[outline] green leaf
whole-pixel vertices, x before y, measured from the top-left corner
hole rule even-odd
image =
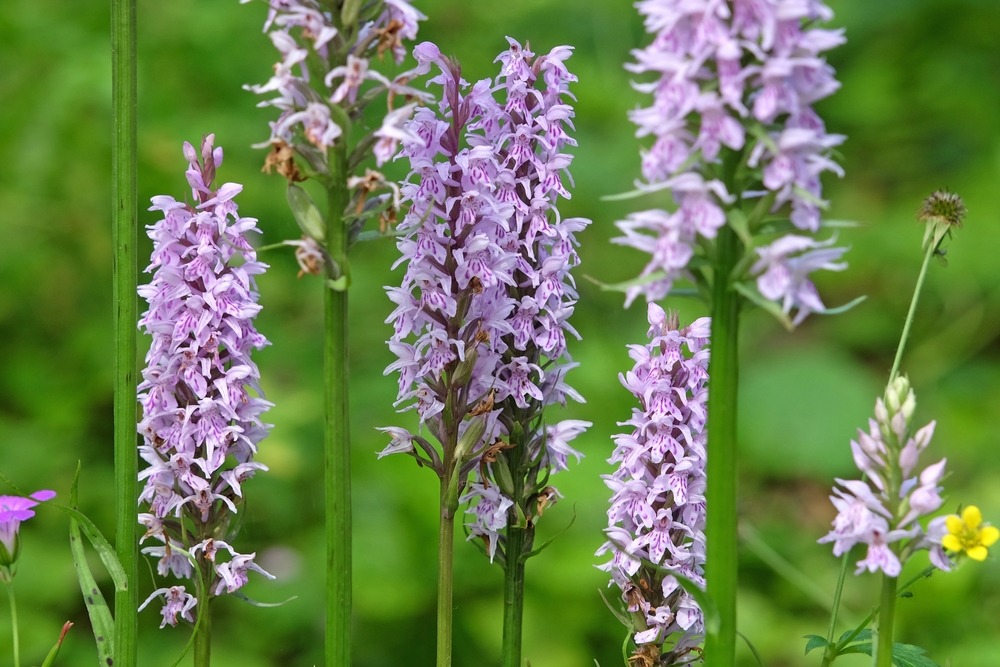
[[[941,667],[937,663],[930,659],[924,648],[909,644],[893,643],[892,664],[896,667]],[[851,645],[839,652],[842,654],[853,653],[861,653],[872,656],[872,641],[867,641]]]
[[[662,271],[657,271],[627,281],[616,283],[606,283],[589,276],[585,276],[589,281],[597,285],[604,291],[610,291],[625,292],[630,288],[636,286],[640,286],[652,283],[662,279],[666,277],[666,273]]]
[[[408,232],[399,230],[397,227],[392,229],[389,229],[384,232],[376,230],[368,230],[360,232],[354,237],[354,241],[360,242],[371,241],[388,238],[395,238],[405,236]]]
[[[770,314],[782,324],[787,330],[792,331],[794,327],[788,315],[782,311],[781,306],[775,302],[764,298],[757,290],[755,286],[752,286],[748,283],[739,282],[734,284],[734,289],[748,300]]]
[[[84,514],[74,507],[51,503],[51,505],[70,515],[72,521],[77,522],[78,528],[88,539],[98,554],[113,583],[116,590],[123,591],[127,586],[126,576],[113,548],[93,522]]]
[[[556,539],[568,530],[572,526],[576,519],[575,506],[574,504],[574,511],[572,517],[564,528],[544,542],[544,543],[528,552],[522,557],[526,560],[540,553],[545,549]]]
[[[843,652],[844,647],[854,643],[871,645],[872,639],[872,631],[868,628],[857,630],[859,629],[848,630],[843,633],[835,644],[835,649],[838,654]],[[856,649],[850,652],[858,652]]]
[[[231,593],[230,596],[241,600],[246,603],[259,608],[270,608],[283,606],[299,598],[297,596],[292,596],[283,601],[274,603],[266,603],[257,601],[250,598],[238,591],[237,592]]]
[[[858,654],[864,654],[872,657],[872,642],[868,641],[850,645],[837,651],[837,655]]]
[[[328,288],[334,291],[342,292],[347,290],[349,286],[349,279],[346,275],[342,275],[335,279],[328,279],[326,282]]]
[[[894,643],[893,648],[893,656],[892,663],[898,667],[941,667],[931,659],[923,648],[913,645],[908,644]]]
[[[604,590],[598,589],[599,594],[607,607],[615,617],[618,620],[627,628],[631,629],[631,619],[623,612],[609,601]]]
[[[297,185],[290,183],[287,190],[287,200],[294,217],[302,232],[307,236],[312,238],[321,243],[325,241],[325,227],[323,217],[319,210],[306,190]]]
[[[71,489],[71,500],[72,508],[60,506],[60,509],[71,510],[70,529],[70,548],[81,590],[94,633],[99,661],[103,665],[114,665],[114,620],[104,597],[97,585],[89,566],[81,537],[80,521],[73,513],[78,514],[89,522],[90,521],[75,509],[80,468],[79,463]],[[124,574],[113,551],[110,556],[118,566],[123,582]],[[110,550],[110,547],[97,530],[97,535]],[[96,541],[91,537],[91,543]]]
[[[824,648],[829,645],[829,641],[824,637],[812,634],[803,636],[808,640],[805,649],[805,655],[817,648]]]
[[[743,244],[747,248],[752,248],[754,245],[752,232],[750,230],[749,221],[745,213],[740,209],[733,208],[728,211],[726,215],[729,226],[733,229]]]
[[[824,315],[833,315],[845,312],[853,308],[866,300],[867,296],[862,295],[847,303],[838,307],[828,308],[819,311],[815,311],[816,313]]]
[[[763,661],[759,653],[755,647],[747,637],[743,633],[737,632],[737,633],[744,641],[755,658],[759,666],[764,667]]]
[[[655,271],[655,272],[626,281],[617,283],[606,283],[588,275],[584,274],[585,279],[598,286],[604,291],[626,292],[629,288],[653,283],[666,277],[666,273],[662,271]],[[691,288],[672,288],[670,291],[670,296],[686,297],[696,297],[700,296],[699,292],[695,289]]]

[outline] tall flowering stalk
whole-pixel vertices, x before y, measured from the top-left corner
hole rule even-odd
[[[137,659],[137,575],[138,555],[134,500],[137,494],[138,463],[135,448],[135,389],[137,381],[137,301],[135,295],[137,284],[138,207],[137,188],[137,19],[136,0],[111,0],[112,162],[111,166],[112,200],[111,216],[113,257],[114,353],[113,421],[115,492],[115,545],[117,557],[123,569],[127,585],[115,589],[114,660],[119,667],[135,667]]]
[[[822,53],[844,41],[841,31],[819,29],[815,23],[832,18],[832,11],[820,0],[706,0],[641,0],[636,4],[653,39],[648,46],[634,51],[635,61],[626,67],[643,78],[635,87],[653,96],[652,105],[631,112],[639,137],[652,137],[652,144],[643,152],[640,194],[668,190],[674,203],[670,210],[656,209],[634,213],[618,224],[624,235],[615,241],[651,255],[638,278],[622,285],[628,303],[641,296],[652,302],[678,292],[677,283],[688,283],[712,305],[713,347],[709,411],[708,534],[707,586],[720,611],[720,631],[705,638],[708,664],[731,664],[735,658],[736,530],[735,507],[735,421],[738,362],[736,348],[741,302],[745,299],[768,310],[790,328],[813,312],[827,312],[810,276],[819,269],[841,270],[843,249],[834,247],[834,237],[821,238],[823,201],[820,177],[826,171],[843,174],[830,153],[844,138],[827,132],[813,105],[839,88]]]
[[[286,243],[296,247],[296,255],[303,272],[324,276],[324,369],[325,373],[324,472],[326,495],[326,542],[327,562],[325,652],[327,665],[351,664],[351,500],[348,367],[349,344],[347,287],[351,284],[347,248],[362,235],[366,220],[378,218],[380,233],[397,218],[398,192],[379,172],[367,167],[373,157],[378,167],[397,152],[400,139],[408,136],[403,127],[416,105],[411,100],[426,97],[406,84],[418,72],[408,71],[390,78],[375,67],[386,53],[399,65],[408,51],[402,41],[416,38],[418,21],[425,17],[406,0],[324,2],[320,0],[268,0],[269,10],[264,27],[280,56],[270,81],[246,88],[268,98],[259,105],[280,111],[271,128],[265,171],[276,170],[288,180],[288,201],[304,237]],[[362,127],[366,107],[385,94],[386,110],[375,130]],[[326,191],[325,207],[316,205],[297,182],[312,178]]]
[[[631,419],[619,424],[633,430],[615,436],[616,447],[609,461],[619,467],[603,479],[613,493],[608,514],[607,540],[596,555],[612,553],[612,559],[600,566],[621,591],[636,646],[629,663],[645,667],[686,664],[699,658],[695,650],[703,639],[704,623],[700,606],[671,573],[677,573],[699,586],[704,586],[705,538],[705,497],[706,431],[709,351],[706,347],[711,326],[707,317],[681,329],[675,313],[668,316],[656,303],[648,304],[649,344],[629,346],[629,354],[635,363],[631,371],[620,376],[621,383],[638,399],[639,407],[633,409]]]
[[[898,578],[904,564],[915,551],[928,548],[933,567],[948,571],[953,564],[946,551],[963,552],[964,546],[955,533],[975,534],[969,545],[985,558],[985,544],[975,541],[982,536],[975,531],[981,520],[978,509],[968,524],[957,516],[936,517],[924,527],[919,521],[937,511],[943,504],[940,483],[944,477],[946,460],[942,459],[919,471],[919,457],[928,446],[935,430],[934,420],[913,433],[911,423],[916,406],[915,395],[906,377],[899,375],[901,361],[931,258],[939,252],[942,244],[961,224],[966,212],[961,198],[951,192],[937,191],[925,199],[917,218],[926,225],[923,243],[924,258],[900,338],[884,398],[876,401],[875,418],[869,420],[868,432],[859,430],[857,439],[850,442],[853,459],[862,475],[860,480],[837,479],[831,500],[838,511],[831,530],[820,542],[834,542],[833,554],[845,558],[835,599],[839,601],[849,553],[856,544],[867,545],[865,557],[857,563],[855,575],[865,571],[882,573],[881,600],[878,608],[877,639],[873,653],[876,667],[888,667],[892,662],[895,600],[899,592]],[[833,643],[838,610],[835,604],[827,637],[823,665],[829,665],[846,642]],[[865,624],[847,638],[853,638]],[[969,524],[976,524],[972,530],[966,531]]]
[[[150,305],[138,323],[152,339],[139,387],[142,419],[137,428],[144,440],[138,451],[149,466],[138,477],[146,482],[139,501],[147,510],[138,517],[147,530],[142,539],[159,543],[141,550],[156,559],[159,575],[193,580],[194,593],[182,583],[155,590],[141,607],[162,596],[162,626],[197,617],[194,664],[207,667],[210,657],[210,598],[237,591],[246,583],[250,570],[274,578],[254,563],[255,553],[241,554],[230,545],[237,530],[236,519],[246,480],[267,467],[254,460],[258,444],[268,431],[260,416],[272,405],[264,399],[251,352],[268,344],[252,323],[260,309],[254,278],[267,268],[258,258],[246,235],[257,231],[257,220],[239,216],[234,198],[243,188],[237,183],[212,184],[224,155],[210,134],[204,140],[199,154],[191,144],[184,143],[184,154],[190,165],[185,175],[192,189],[193,204],[179,202],[170,196],[154,196],[150,210],[161,212],[164,218],[147,229],[154,245],[149,268],[154,278],[138,292]]]
[[[422,107],[407,128],[415,137],[403,143],[412,171],[401,191],[412,207],[399,228],[406,235],[397,243],[407,268],[401,286],[386,289],[397,307],[388,319],[395,328],[388,345],[398,358],[386,371],[399,373],[398,405],[417,411],[421,427],[417,434],[395,427],[383,428],[393,439],[381,455],[404,451],[437,473],[441,483],[438,665],[450,664],[452,530],[459,503],[469,502],[469,538],[481,538],[487,555],[506,566],[503,665],[519,665],[525,559],[532,553],[535,522],[559,493],[547,484],[549,475],[566,468],[568,455],[580,456],[568,443],[591,424],[575,419],[547,425],[542,417],[545,406],[583,398],[564,381],[573,365],[566,348],[566,334],[577,335],[568,322],[577,297],[570,270],[579,263],[574,235],[590,221],[561,218],[555,205],[559,197],[569,197],[562,178],[572,158],[562,149],[575,143],[567,134],[573,109],[565,103],[568,84],[575,79],[562,64],[572,50],[561,46],[539,57],[511,39],[510,48],[497,58],[503,64],[496,81],[483,80],[468,88],[457,64],[445,58],[433,44],[423,43],[414,50],[419,63],[435,63],[442,73],[432,80],[444,89],[438,111]],[[440,451],[419,433],[425,428],[440,444]],[[507,95],[502,103],[493,98],[498,89]]]

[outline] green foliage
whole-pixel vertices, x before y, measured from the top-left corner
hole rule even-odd
[[[845,632],[837,643],[832,645],[824,637],[817,635],[806,635],[807,642],[805,650],[806,654],[817,648],[823,648],[827,651],[831,664],[837,656],[856,654],[862,654],[871,657],[873,649],[872,630],[866,629],[859,632],[851,631]],[[914,645],[899,643],[893,643],[892,664],[898,667],[941,667],[937,663],[930,659],[925,649]]]
[[[70,549],[84,603],[92,625],[99,665],[111,665],[114,661],[114,619],[103,595],[99,588],[88,563],[81,537],[81,524],[93,548],[97,550],[102,560],[115,581],[117,590],[126,585],[125,577],[114,550],[97,528],[88,518],[76,509],[78,498],[78,486],[80,466],[78,465],[71,490],[71,506],[61,508],[71,514],[69,530],[70,538]],[[52,650],[58,652],[59,642]]]

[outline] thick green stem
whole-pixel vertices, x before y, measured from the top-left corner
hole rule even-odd
[[[892,667],[893,632],[896,596],[897,579],[883,574],[882,579],[881,596],[876,635],[877,635],[874,656],[874,667]]]
[[[212,567],[206,562],[199,570],[199,575],[202,580],[202,584],[199,588],[201,598],[198,605],[198,615],[194,640],[194,667],[210,667],[211,661],[211,631],[212,627],[210,590]]]
[[[450,667],[452,663],[453,621],[453,567],[454,545],[454,505],[449,499],[448,484],[442,482],[442,489],[438,552],[437,629],[437,648],[436,667]]]
[[[511,449],[506,452],[506,464],[511,472],[512,482],[511,494],[515,504],[508,512],[508,523],[505,533],[504,551],[505,557],[504,605],[502,639],[502,667],[520,667],[522,652],[522,635],[524,600],[525,571],[526,559],[523,554],[531,548],[531,528],[518,524],[524,521],[518,517],[528,516],[528,509],[523,504],[526,471],[523,464],[526,458],[531,423],[521,415],[518,419],[521,425],[510,434]]]
[[[502,646],[502,667],[520,667],[521,663],[522,630],[523,620],[525,571],[526,560],[522,557],[526,538],[526,529],[509,525],[506,530],[505,552],[506,556],[504,591],[504,608]]]
[[[15,596],[12,583],[7,581],[6,586],[8,593],[11,615],[14,667],[20,667],[19,650],[19,634],[17,612]]]
[[[705,573],[707,592],[717,606],[720,621],[718,633],[707,633],[705,644],[705,665],[735,665],[737,568],[737,518],[736,514],[737,454],[736,426],[738,387],[738,348],[739,296],[730,284],[731,273],[739,258],[739,243],[735,232],[728,226],[720,230],[717,241],[718,254],[713,274],[712,328],[707,432],[706,549]]]
[[[116,513],[116,553],[126,575],[126,587],[115,592],[114,661],[118,667],[134,667],[137,659],[137,601],[135,584],[137,577],[137,520],[136,516],[138,464],[136,442],[136,324],[137,318],[136,293],[137,279],[136,96],[136,0],[111,0],[112,93],[112,210],[114,345],[114,385],[113,418]]]
[[[324,434],[325,458],[327,576],[325,654],[327,667],[351,665],[352,554],[352,523],[349,418],[349,368],[347,280],[342,280],[336,290],[328,283],[324,289],[325,334],[324,339],[325,394],[326,409]],[[328,207],[326,225],[327,252],[341,273],[330,278],[346,277],[347,230],[342,216],[349,200],[346,185],[346,148],[341,144],[330,152],[331,185],[328,190]]]
[[[889,383],[891,384],[896,377],[898,373],[902,357],[915,315],[919,298],[931,259],[934,254],[935,244],[930,244],[927,249],[924,258],[913,294],[896,353],[890,374]]]

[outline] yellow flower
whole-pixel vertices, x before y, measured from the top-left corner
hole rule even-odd
[[[942,546],[950,552],[964,552],[972,559],[978,561],[984,561],[988,554],[988,548],[1000,539],[1000,529],[990,525],[982,525],[982,514],[978,507],[970,505],[963,510],[961,517],[957,515],[946,516],[946,525],[948,532],[942,539]]]

